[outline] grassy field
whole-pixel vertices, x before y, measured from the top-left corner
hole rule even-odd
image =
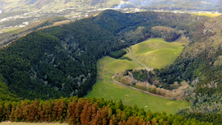
[[[137,63],[133,61],[123,60],[114,60],[111,58],[107,57],[108,61],[109,60],[111,61],[105,65],[107,66],[104,68],[109,69],[109,72],[113,73],[118,72],[125,71],[123,70],[130,69],[135,69],[140,67]]]
[[[149,67],[156,68],[161,68],[168,65],[173,63],[174,61],[179,55],[181,51],[179,48],[178,50],[172,49],[157,49],[159,50],[154,50],[150,52],[148,52],[142,55],[135,55],[135,56],[138,60],[144,64]]]
[[[173,63],[175,60],[180,54],[182,50],[183,49],[182,44],[178,44],[174,42],[170,43],[166,42],[162,39],[158,38],[159,39],[149,39],[139,44],[137,44],[131,47],[133,54],[137,59],[148,67],[157,68],[161,68],[168,65]]]
[[[133,46],[131,46],[131,50],[132,49],[134,55],[144,54],[150,51],[151,51],[159,49],[163,49],[168,48],[173,49],[177,49],[177,46],[170,43],[165,42],[163,39],[159,38],[154,38],[156,39],[149,39],[141,43],[137,44]]]
[[[222,14],[216,13],[193,13],[193,15],[204,16],[213,18],[221,15]]]
[[[112,82],[111,78],[116,72],[120,72],[129,69],[144,68],[139,65],[136,61],[132,60],[128,52],[122,59],[116,59],[109,57],[105,57],[97,61],[97,66],[98,72],[97,79],[97,83],[93,86],[93,90],[85,97],[90,97],[103,98],[107,100],[113,100],[117,101],[122,100],[124,104],[132,106],[136,105],[140,108],[144,108],[146,112],[146,110],[150,110],[153,112],[161,112],[165,111],[168,113],[175,114],[178,109],[188,107],[191,105],[184,101],[179,101],[169,100],[149,95],[120,85]],[[160,39],[150,39],[146,41],[131,47],[134,55],[141,55],[145,57],[152,58],[155,56],[156,60],[160,60],[159,62],[158,62],[160,66],[161,60],[169,60],[168,58],[172,58],[169,56],[174,54],[175,50],[182,50],[182,44],[172,43],[167,43]],[[11,122],[2,122],[0,125],[60,125],[59,123],[25,123],[21,122],[17,123]],[[62,125],[67,125],[67,123],[63,123]],[[161,55],[166,53],[166,55]]]
[[[126,60],[114,59],[110,57],[104,57],[98,61],[97,66],[98,70],[97,83],[93,86],[93,90],[91,92],[90,91],[86,97],[90,97],[103,98],[107,100],[111,99],[117,101],[122,100],[124,104],[128,105],[133,106],[136,104],[139,108],[144,108],[145,110],[149,110],[149,109],[154,112],[158,112],[167,111],[165,112],[170,113],[175,114],[178,109],[187,107],[191,104],[183,101],[179,101],[169,100],[153,96],[134,90],[125,87],[112,82],[111,78],[115,73],[116,72],[123,71],[127,69],[137,68],[141,68],[141,66],[135,62]],[[129,57],[128,53],[125,57]]]

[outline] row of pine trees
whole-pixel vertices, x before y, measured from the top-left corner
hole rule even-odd
[[[46,100],[47,101],[39,100],[33,100],[35,101],[27,100],[17,102],[7,101],[0,103],[0,121],[5,121],[9,120],[13,122],[58,122],[62,123],[63,122],[67,122],[71,125],[76,125],[80,124],[89,125],[206,125],[211,125],[211,123],[200,122],[194,119],[186,119],[185,117],[178,115],[167,115],[165,112],[161,113],[153,113],[149,111],[145,112],[144,109],[140,109],[135,105],[134,107],[128,106],[123,106],[122,101],[116,102],[111,100],[106,102],[104,99],[99,99],[91,98],[93,99],[85,98],[72,97],[70,98],[66,98]]]

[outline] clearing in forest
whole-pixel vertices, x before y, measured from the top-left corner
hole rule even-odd
[[[132,106],[136,105],[140,108],[144,108],[146,110],[144,111],[150,110],[153,112],[160,112],[167,111],[165,112],[175,114],[178,109],[183,108],[190,106],[190,104],[184,101],[177,101],[165,99],[158,97],[152,96],[148,94],[131,89],[120,85],[113,82],[111,78],[116,72],[120,72],[129,69],[144,68],[134,60],[131,58],[130,53],[128,53],[119,59],[115,59],[110,57],[105,57],[101,59],[97,62],[97,70],[100,77],[101,78],[98,78],[96,83],[93,87],[93,90],[88,93],[87,97],[103,98],[107,100],[112,100],[117,101],[122,100],[124,104]],[[180,48],[181,50],[177,52],[179,53],[183,49],[179,47],[176,45],[169,43],[164,42],[162,39],[150,39],[158,42],[158,44],[153,44],[152,43],[153,47],[147,47],[147,51],[144,46],[144,42],[138,44],[136,45],[142,44],[141,48],[144,47],[141,51],[141,49],[136,51],[134,47],[133,46],[131,47],[133,52],[141,54],[145,56],[148,56],[146,55],[148,51],[158,51],[155,53],[160,53],[161,51],[164,53],[170,49],[174,49],[176,50]],[[158,50],[159,48],[164,49],[162,50]],[[163,58],[160,56],[158,56],[158,58]],[[152,41],[147,40],[150,42]],[[160,46],[157,45],[159,44]],[[170,52],[169,53],[172,55]]]
[[[169,43],[160,38],[156,38],[158,39],[149,39],[141,43],[135,45],[131,47],[132,51],[134,57],[140,61],[142,63],[148,67],[157,68],[162,68],[165,66],[172,64],[175,60],[180,54],[183,48],[182,44],[175,44],[175,42]]]

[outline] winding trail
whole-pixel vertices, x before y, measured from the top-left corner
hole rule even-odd
[[[116,76],[115,74],[113,77],[112,75],[112,81],[120,85],[133,89],[147,94],[158,97],[166,99],[175,100],[175,98],[170,98],[155,94],[151,93],[150,92],[135,88],[136,87],[132,87],[119,82],[114,79]],[[130,55],[132,58],[134,60],[145,68],[146,70],[151,71],[151,68],[149,68],[138,60],[139,59],[136,59],[133,55],[131,48],[128,48],[128,49],[130,53]]]
[[[118,84],[126,87],[129,88],[142,92],[150,95],[162,98],[166,99],[175,100],[175,98],[170,98],[159,95],[151,93],[147,91],[135,88],[136,87],[132,87],[119,82],[114,79],[116,76],[115,74],[113,77],[112,75],[112,81]]]
[[[117,83],[118,84],[126,87],[129,88],[142,92],[150,95],[166,99],[173,100],[177,100],[177,98],[178,98],[184,94],[185,93],[182,93],[178,96],[177,97],[173,97],[169,98],[171,97],[166,97],[156,94],[154,94],[150,92],[144,90],[138,89],[134,87],[129,86],[117,81],[114,79],[116,76],[115,74],[114,76],[111,77],[113,78],[111,78],[113,82]],[[130,53],[130,55],[132,58],[134,60],[145,68],[146,70],[151,71],[151,68],[148,67],[135,58],[133,55],[131,48],[128,48],[128,49]]]
[[[149,68],[138,60],[139,59],[136,59],[133,55],[131,48],[128,48],[128,49],[130,53],[130,55],[132,58],[134,60],[144,67],[146,70],[151,71],[151,68]]]

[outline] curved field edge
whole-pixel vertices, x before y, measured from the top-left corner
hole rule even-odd
[[[122,100],[124,104],[132,106],[136,105],[140,108],[144,108],[146,112],[146,110],[150,110],[153,112],[160,112],[165,111],[168,113],[174,114],[176,113],[178,109],[183,108],[190,106],[190,104],[184,101],[177,101],[165,99],[153,96],[134,90],[125,87],[117,84],[113,82],[111,78],[115,73],[114,71],[118,72],[121,70],[117,67],[114,66],[122,63],[121,60],[114,59],[110,57],[105,57],[99,60],[98,61],[97,66],[97,70],[98,74],[96,83],[93,87],[92,91],[90,91],[86,97],[105,98],[103,99],[110,100],[115,100],[117,101]],[[125,61],[125,66],[122,66],[122,71],[126,70],[131,68],[131,69],[136,67],[141,68],[138,63],[133,63],[132,62],[133,66]],[[113,65],[114,62],[116,64],[114,65]]]

